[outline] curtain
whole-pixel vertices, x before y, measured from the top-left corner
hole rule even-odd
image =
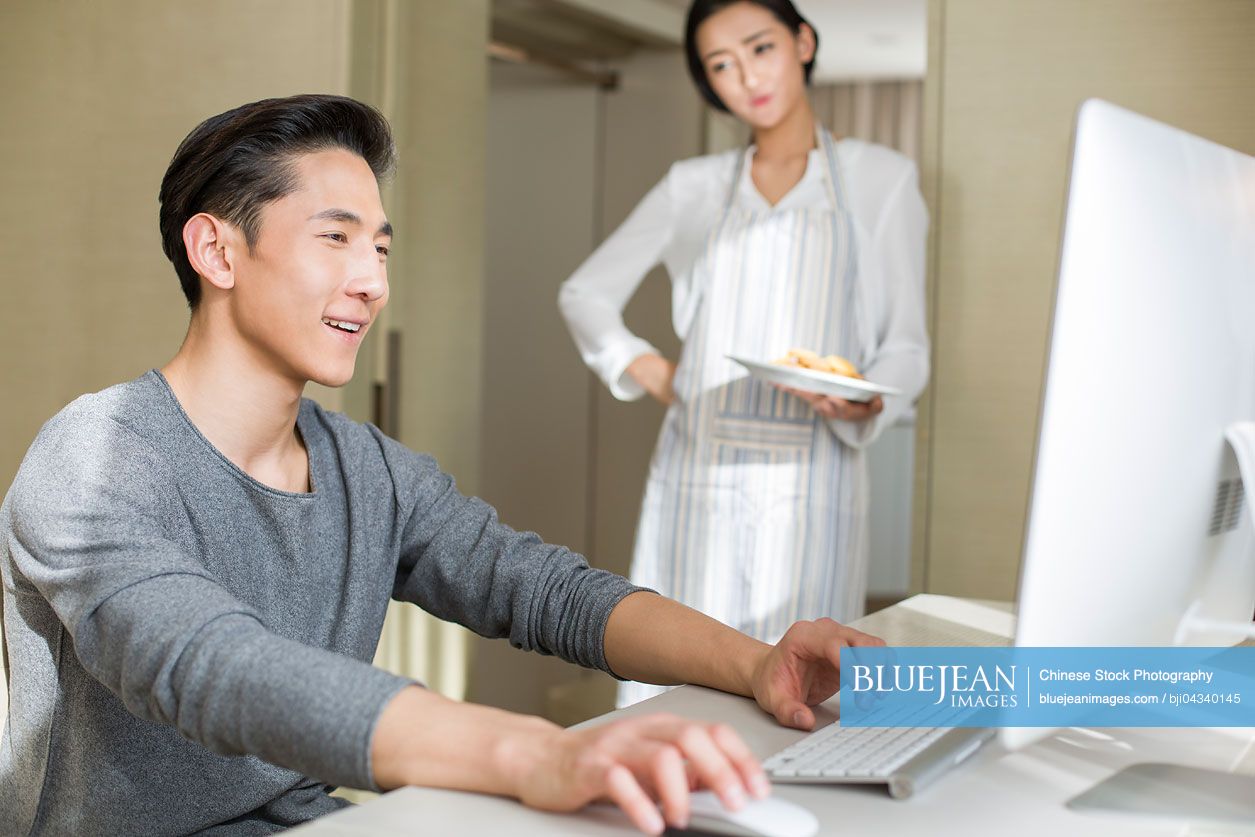
[[[909,81],[865,82],[818,85],[812,90],[812,100],[817,119],[839,137],[853,137],[893,148],[918,163],[922,136],[922,101],[923,81]]]

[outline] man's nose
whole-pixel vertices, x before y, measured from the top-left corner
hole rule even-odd
[[[372,247],[373,258],[360,260],[354,264],[354,275],[348,284],[347,292],[353,296],[359,296],[368,302],[372,302],[384,296],[388,288],[386,265],[379,260]]]

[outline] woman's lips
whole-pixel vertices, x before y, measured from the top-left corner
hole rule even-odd
[[[771,100],[772,96],[769,94],[765,94],[760,96],[754,97],[751,100],[751,105],[756,108],[764,106]]]

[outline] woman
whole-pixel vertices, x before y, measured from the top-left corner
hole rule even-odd
[[[754,139],[747,149],[677,162],[616,232],[564,283],[558,301],[584,359],[620,400],[648,394],[669,406],[652,461],[636,537],[631,579],[680,600],[764,641],[775,641],[794,620],[826,617],[846,621],[861,616],[866,587],[868,490],[863,449],[916,399],[928,379],[928,347],[924,321],[923,258],[927,219],[913,163],[893,151],[852,139],[836,140],[817,124],[806,93],[819,37],[788,0],[695,0],[688,13],[685,45],[690,73],[707,103],[748,123]],[[896,387],[903,395],[861,404],[809,392],[781,391],[748,376],[727,354],[769,360],[796,346],[849,358],[871,381]],[[645,275],[661,260],[673,281],[673,323],[684,347],[676,365],[624,327],[621,312]],[[659,688],[630,683],[620,690],[621,706],[653,694]]]

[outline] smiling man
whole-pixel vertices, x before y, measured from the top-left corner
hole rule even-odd
[[[391,232],[377,188],[394,163],[388,124],[372,108],[339,96],[303,96],[248,104],[203,122],[180,145],[161,185],[162,241],[193,311],[186,339],[173,360],[135,380],[77,399],[42,428],[0,510],[0,555],[11,706],[0,750],[0,833],[271,833],[334,810],[331,785],[384,789],[420,783],[514,796],[537,808],[572,811],[599,797],[614,800],[647,832],[687,821],[690,781],[712,788],[732,807],[769,792],[763,772],[738,736],[728,728],[651,715],[583,731],[566,731],[542,720],[452,701],[370,665],[390,598],[396,598],[515,645],[620,675],[662,683],[695,682],[753,697],[783,723],[808,729],[815,721],[810,706],[834,693],[841,646],[879,641],[826,620],[798,624],[773,648],[587,564],[581,556],[502,525],[484,502],[462,496],[432,459],[301,397],[307,381],[340,386],[352,377],[358,348],[388,298],[387,261]]]

